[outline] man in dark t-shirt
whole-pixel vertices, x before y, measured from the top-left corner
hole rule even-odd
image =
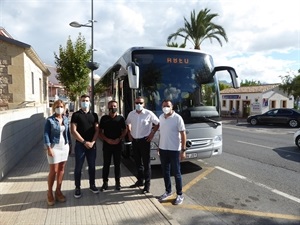
[[[74,113],[71,118],[71,132],[76,140],[75,149],[75,169],[74,173],[75,181],[75,189],[74,198],[81,198],[81,173],[85,158],[87,159],[88,166],[89,180],[90,190],[96,194],[100,192],[95,185],[95,172],[96,150],[96,141],[98,137],[99,130],[98,123],[99,119],[97,114],[90,111],[90,97],[87,95],[81,95],[81,109]]]
[[[108,189],[108,179],[111,159],[113,156],[115,179],[115,186],[116,190],[121,190],[120,177],[120,172],[121,156],[122,144],[121,140],[126,136],[127,130],[124,117],[117,114],[117,102],[113,100],[108,103],[109,115],[105,115],[101,117],[99,128],[99,138],[103,140],[103,170],[102,172],[103,184],[100,190],[102,191]]]

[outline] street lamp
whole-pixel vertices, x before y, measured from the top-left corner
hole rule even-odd
[[[94,33],[94,22],[98,22],[93,19],[93,0],[91,0],[91,20],[89,20],[87,24],[81,24],[75,21],[70,23],[69,25],[76,28],[84,27],[88,27],[91,28],[91,48],[92,52],[91,57],[91,61],[87,62],[87,66],[91,71],[91,107],[91,111],[94,111],[94,70],[98,69],[99,68],[99,64],[93,61],[94,55]]]

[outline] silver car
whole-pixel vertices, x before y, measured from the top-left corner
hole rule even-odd
[[[300,129],[298,129],[294,134],[294,138],[296,146],[298,146],[299,150],[300,148]]]

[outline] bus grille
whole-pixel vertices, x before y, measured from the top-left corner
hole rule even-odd
[[[192,140],[187,140],[186,146],[188,147],[186,148],[201,148],[209,146],[212,144],[212,139],[190,139]]]

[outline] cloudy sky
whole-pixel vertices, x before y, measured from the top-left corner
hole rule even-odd
[[[184,25],[184,17],[189,20],[191,11],[195,10],[197,14],[202,9],[207,8],[219,15],[213,22],[220,25],[226,30],[229,42],[223,41],[223,48],[215,40],[212,44],[208,39],[202,45],[202,50],[213,55],[216,66],[227,65],[235,68],[241,80],[252,80],[269,83],[281,82],[280,75],[295,75],[300,67],[300,0],[264,1],[260,0],[135,0],[94,0],[94,20],[98,21],[94,25],[94,46],[96,50],[94,54],[94,61],[100,63],[100,67],[95,74],[102,74],[129,48],[133,46],[165,46],[168,35]],[[80,31],[90,46],[91,38],[91,28],[74,28],[69,26],[69,22],[76,21],[86,24],[91,18],[91,0],[0,0],[0,23],[14,39],[29,44],[46,64],[54,66],[54,52],[58,53],[59,45],[65,46],[69,35],[75,43]],[[190,44],[187,48],[194,48]],[[175,40],[180,43],[180,39]]]

